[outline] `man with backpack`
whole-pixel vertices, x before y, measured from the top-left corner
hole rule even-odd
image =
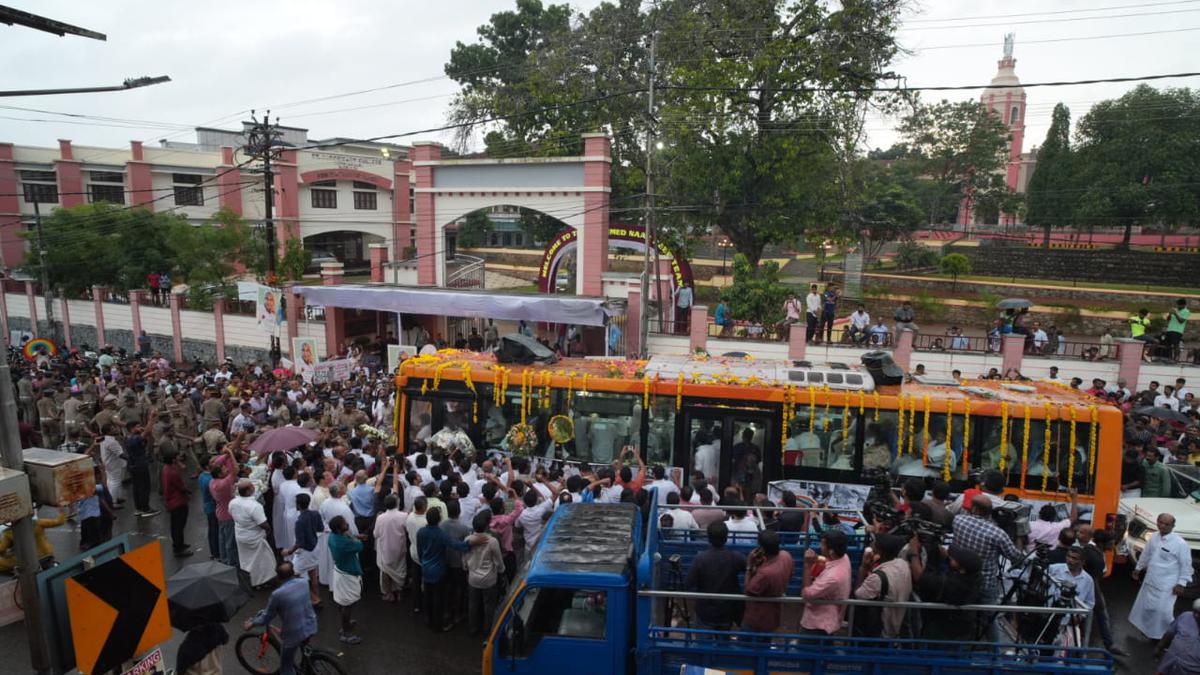
[[[896,602],[909,600],[912,589],[911,569],[907,562],[898,557],[906,542],[898,536],[886,534],[876,536],[871,549],[864,553],[853,597],[857,599]],[[859,636],[894,638],[899,637],[906,611],[904,607],[886,608],[866,607],[855,613],[854,635]]]

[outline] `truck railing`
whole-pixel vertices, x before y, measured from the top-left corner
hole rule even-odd
[[[941,640],[905,637],[899,638],[872,638],[853,636],[856,609],[867,607],[929,611],[969,612],[988,615],[1015,613],[1051,617],[1083,617],[1082,643],[1088,644],[1092,628],[1092,611],[1078,602],[1072,607],[977,604],[956,605],[916,601],[842,600],[809,600],[795,596],[759,597],[745,595],[644,589],[638,591],[638,596],[655,600],[706,600],[769,603],[784,605],[839,605],[847,608],[844,628],[841,633],[827,636],[785,632],[767,633],[713,630],[680,626],[649,625],[649,638],[657,642],[665,640],[703,647],[705,653],[712,652],[715,645],[736,635],[737,644],[771,645],[772,670],[784,670],[773,660],[791,650],[796,657],[811,656],[812,650],[821,650],[821,658],[829,659],[849,646],[853,647],[853,661],[862,662],[865,658],[864,650],[879,650],[877,657],[884,660],[912,658],[912,652],[920,652],[921,663],[944,657],[961,665],[964,653],[969,653],[972,659],[989,658],[1008,662],[1026,660],[1040,665],[1033,672],[1070,672],[1074,669],[1094,669],[1100,672],[1111,672],[1112,657],[1104,649],[1056,644]],[[1046,662],[1062,661],[1062,669],[1046,668]],[[897,656],[897,650],[906,650],[907,656]]]

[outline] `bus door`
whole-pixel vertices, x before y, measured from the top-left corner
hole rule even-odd
[[[686,452],[680,454],[689,458],[684,470],[690,475],[693,470],[701,470],[711,483],[722,490],[736,483],[742,486],[743,493],[748,500],[756,493],[765,491],[764,465],[771,456],[777,459],[778,453],[770,453],[769,449],[779,446],[779,431],[777,427],[777,413],[769,410],[697,406],[685,409],[682,416],[683,432],[677,435],[680,443],[687,443]]]

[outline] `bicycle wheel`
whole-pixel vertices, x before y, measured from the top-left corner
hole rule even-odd
[[[235,654],[240,664],[248,672],[264,675],[277,675],[281,667],[282,662],[279,643],[274,636],[270,636],[264,645],[261,632],[249,632],[239,637],[235,646]]]
[[[346,675],[346,671],[342,667],[333,655],[315,651],[308,656],[308,675]]]

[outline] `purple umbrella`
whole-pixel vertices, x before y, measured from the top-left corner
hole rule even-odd
[[[251,451],[260,455],[278,451],[290,450],[317,440],[318,433],[314,430],[291,426],[286,426],[267,431],[254,440],[249,447]]]

